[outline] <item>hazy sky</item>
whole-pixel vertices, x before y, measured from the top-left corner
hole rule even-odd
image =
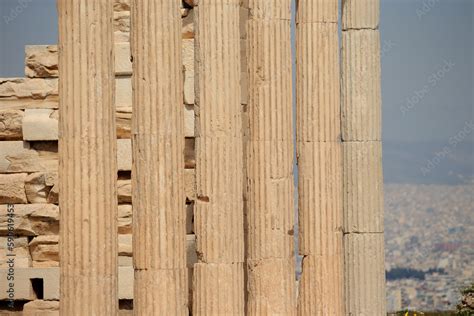
[[[382,0],[381,11],[382,77],[384,132],[384,141],[446,141],[465,127],[467,122],[474,120],[473,109],[474,100],[473,87],[474,59],[473,55],[474,29],[473,21],[474,13],[474,0]],[[57,42],[57,21],[55,0],[0,0],[0,77],[23,76],[24,44],[53,44]],[[474,130],[464,139],[474,141]]]

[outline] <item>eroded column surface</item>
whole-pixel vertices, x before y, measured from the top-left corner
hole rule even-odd
[[[118,311],[117,284],[117,209],[116,180],[117,176],[114,98],[113,8],[113,0],[88,1],[84,0],[74,1],[58,0],[59,28],[59,70],[61,74],[59,86],[60,103],[59,134],[59,149],[60,163],[59,171],[60,193],[60,256],[61,260],[60,287],[60,307],[62,315],[116,315]]]
[[[196,124],[196,194],[194,227],[195,231],[198,261],[194,266],[193,279],[193,315],[240,315],[244,313],[244,256],[242,174],[242,142],[240,96],[240,65],[239,0],[200,0],[195,8],[196,102],[195,106]]]
[[[247,187],[247,265],[248,315],[291,315],[296,313],[294,239],[294,214],[292,112],[292,99],[290,13],[291,1],[249,0],[249,19],[247,23],[247,47],[249,90],[248,112],[249,130],[246,153]]]
[[[132,166],[134,216],[133,221],[133,241],[135,280],[134,285],[134,315],[187,315],[187,276],[185,246],[186,239],[183,179],[184,161],[184,123],[182,102],[181,19],[179,0],[164,1],[142,0],[134,0],[132,7],[131,47],[133,59],[133,104],[132,129],[133,167]]]
[[[297,55],[297,149],[299,176],[298,180],[299,200],[299,252],[303,257],[298,303],[298,315],[344,315],[343,278],[343,244],[342,191],[342,149],[341,136],[339,52],[338,41],[338,0],[299,0],[297,7],[296,51]]]
[[[344,242],[346,314],[351,315],[385,315],[385,288],[383,218],[383,189],[381,131],[380,43],[380,35],[378,30],[379,18],[379,0],[342,0],[342,130],[344,157],[343,190],[344,194]]]

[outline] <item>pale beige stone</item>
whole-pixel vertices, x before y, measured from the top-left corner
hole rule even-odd
[[[25,75],[30,78],[34,77],[43,78],[58,77],[58,60],[57,58],[58,50],[56,45],[26,45],[25,48]]]
[[[27,303],[23,306],[23,316],[59,316],[59,301],[34,300]]]
[[[342,30],[354,29],[358,30],[363,29],[374,29],[378,28],[379,24],[380,14],[380,0],[342,0]]]
[[[117,183],[117,190],[118,202],[121,203],[131,203],[132,201],[132,187],[131,180],[118,180]]]
[[[29,174],[25,180],[25,190],[27,198],[29,203],[48,203],[48,197],[51,187],[46,184],[47,180],[47,174],[42,172],[36,173]]]
[[[382,134],[381,125],[381,119],[382,115],[381,106],[381,74],[380,51],[380,35],[378,30],[349,30],[342,33],[342,79],[341,83],[342,91],[341,95],[343,124],[342,127],[342,139],[345,141],[381,141]]]
[[[195,34],[194,29],[194,10],[189,10],[187,15],[182,19],[182,38],[185,39],[190,39],[194,38]]]
[[[9,260],[13,258],[14,262],[14,268],[27,268],[31,266],[31,258],[30,253],[28,249],[28,239],[25,237],[10,236],[12,237],[0,237],[0,268],[9,268],[10,263]]]
[[[290,9],[292,4],[290,0],[275,2],[264,0],[251,0],[249,4],[250,14],[246,26],[247,33],[248,95],[248,107],[249,136],[246,144],[247,196],[246,212],[248,297],[247,298],[247,315],[296,315],[296,291],[294,279],[295,272],[294,261],[294,218],[293,167],[292,78]],[[281,43],[277,48],[275,42]]]
[[[197,243],[198,263],[194,265],[193,282],[193,315],[242,315],[245,309],[244,294],[244,248],[242,183],[243,179],[240,90],[240,51],[239,0],[200,0],[198,5],[194,8],[196,33],[195,38],[196,78],[195,82],[196,100],[195,108],[196,120],[196,194],[194,220],[194,225]]]
[[[172,0],[152,5],[152,1],[137,2],[132,8],[132,53],[134,57],[133,68],[133,89],[134,97],[132,123],[133,129],[133,191],[134,210],[133,227],[134,234],[133,241],[135,278],[134,291],[134,314],[139,315],[185,315],[189,313],[187,303],[187,293],[186,242],[185,238],[186,224],[184,185],[184,131],[183,78],[181,35],[182,21],[178,14],[182,0]],[[159,27],[154,23],[148,23],[148,17],[159,22]]]
[[[117,166],[119,171],[127,171],[132,169],[132,155],[131,140],[129,139],[118,139],[117,142]]]
[[[33,262],[33,267],[55,267],[59,266],[59,245],[58,247],[59,235],[41,235],[32,239],[32,240],[29,244],[29,248]]]
[[[45,143],[41,142],[30,143],[21,141],[4,141],[0,143],[0,173],[32,172],[47,171],[56,171],[58,167],[58,151],[56,143],[48,142]]]
[[[342,45],[341,52],[342,78],[341,82],[342,94],[341,106],[342,110],[342,138],[344,142],[344,174],[343,178],[344,204],[344,250],[345,305],[346,313],[352,315],[382,315],[386,314],[383,230],[383,190],[381,140],[381,98],[380,37],[378,26],[380,0],[345,0],[342,4]]]
[[[10,213],[7,205],[0,205],[0,235],[6,235],[8,232],[8,223],[13,221],[15,233],[21,236],[52,235],[59,233],[59,208],[57,205],[49,204],[13,204],[13,212]],[[13,213],[13,218],[9,215]]]
[[[127,43],[119,42],[115,44],[115,74],[121,76],[131,75],[132,73],[132,67],[131,56],[130,45]]]
[[[26,109],[23,119],[23,123],[22,127],[23,131],[23,140],[28,141],[39,141],[58,140],[58,114],[56,110],[48,109]]]
[[[22,173],[18,174],[0,174],[0,204],[13,203],[28,203],[25,191],[25,181],[28,174]]]
[[[385,304],[386,300],[385,293],[384,243],[384,238],[383,233],[378,233],[350,234],[344,234],[344,253],[345,269],[344,273],[345,285],[345,295],[346,299],[345,303],[346,315],[386,315]]]
[[[59,268],[55,267],[50,268],[15,268],[15,283],[14,281],[15,297],[16,300],[26,300],[28,301],[37,299],[36,293],[34,291],[32,286],[31,279],[43,279],[43,299],[48,300],[59,300]],[[7,299],[8,282],[0,282],[0,300],[4,300]],[[0,280],[6,280],[8,269],[4,268],[0,268]]]
[[[9,109],[43,108],[57,108],[58,104],[58,79],[43,79],[37,78],[33,79],[27,78],[0,78],[0,107],[2,110]]]
[[[195,135],[195,120],[194,107],[190,105],[185,105],[184,114],[184,136],[187,137],[194,137]]]
[[[59,142],[61,161],[59,168],[60,213],[61,221],[60,229],[61,287],[60,309],[63,315],[116,315],[118,311],[117,204],[117,153],[114,98],[115,84],[117,84],[116,106],[121,106],[125,103],[131,104],[131,98],[127,99],[122,95],[131,96],[131,91],[125,91],[122,86],[124,79],[119,78],[114,83],[114,28],[120,29],[127,22],[109,23],[113,18],[113,2],[108,0],[90,1],[80,0],[73,3],[66,0],[59,0],[58,4],[59,44],[59,68],[62,74],[69,74],[60,79],[60,99]],[[76,39],[97,45],[78,45]]]
[[[23,110],[0,110],[0,141],[9,140],[22,140],[22,122],[24,114]]]
[[[296,15],[297,19],[296,41],[297,53],[297,96],[296,117],[298,169],[299,253],[303,258],[301,279],[299,284],[298,315],[344,315],[343,278],[342,201],[342,159],[340,97],[340,83],[338,21],[338,1],[316,0],[303,0],[299,2]]]
[[[132,205],[130,204],[122,204],[118,206],[118,233],[121,234],[131,234],[132,232]]]
[[[194,39],[184,39],[182,46],[182,55],[184,71],[184,80],[183,93],[184,103],[188,105],[195,103],[195,95],[194,78],[195,74],[194,69]]]

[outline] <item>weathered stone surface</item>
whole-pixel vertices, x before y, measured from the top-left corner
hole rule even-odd
[[[65,315],[116,315],[118,311],[117,202],[117,147],[116,143],[115,106],[124,106],[122,102],[131,104],[131,99],[124,100],[124,93],[131,97],[131,91],[122,90],[123,79],[119,77],[114,84],[114,29],[120,29],[123,25],[121,21],[112,25],[113,14],[112,1],[102,0],[92,2],[84,0],[75,1],[59,0],[58,5],[59,45],[59,68],[61,72],[60,88],[61,112],[59,123],[59,134],[60,160],[59,169],[60,213],[61,298],[60,303],[61,313]],[[77,39],[81,39],[81,43],[94,43],[89,45],[78,45]],[[114,105],[115,83],[117,87],[116,102]]]
[[[117,138],[122,139],[130,138],[131,136],[131,127],[132,111],[132,107],[118,107],[116,110],[116,122],[117,134]]]
[[[380,51],[380,35],[378,30],[350,30],[342,32],[342,58],[341,103],[343,123],[342,126],[342,139],[345,141],[381,141],[382,134],[381,123],[382,116],[381,101],[381,74]]]
[[[378,233],[350,234],[344,234],[344,254],[345,270],[344,272],[346,313],[349,315],[386,315],[385,304],[385,279],[384,256],[384,237],[383,233]]]
[[[32,240],[29,244],[29,248],[33,262],[33,267],[55,267],[59,266],[59,245],[58,247],[59,235],[41,235],[32,239]]]
[[[132,232],[132,205],[130,204],[123,204],[118,206],[118,233],[121,234],[131,234]]]
[[[342,0],[342,30],[354,29],[358,30],[363,29],[374,29],[378,28],[379,24],[380,14],[380,0]]]
[[[54,300],[45,301],[47,300],[36,300],[26,303],[23,307],[23,316],[59,316],[59,301]]]
[[[298,315],[344,315],[343,278],[343,227],[342,208],[343,200],[342,189],[342,151],[341,136],[339,44],[338,29],[338,1],[314,0],[300,0],[296,14],[297,18],[296,44],[297,48],[297,131],[297,149],[299,172],[298,180],[299,240],[299,254],[303,256],[302,272],[299,286]]]
[[[131,140],[129,139],[118,139],[117,142],[117,167],[119,171],[127,171],[131,170],[132,166],[132,155]]]
[[[190,39],[194,38],[194,10],[188,10],[188,12],[182,20],[182,38],[185,39]]]
[[[48,197],[51,187],[46,184],[48,175],[42,172],[38,172],[40,173],[35,173],[29,174],[25,180],[25,190],[27,198],[29,203],[48,203]]]
[[[57,58],[58,50],[56,45],[27,45],[25,48],[25,75],[30,78],[34,77],[43,78],[58,77],[58,60]]]
[[[121,203],[132,203],[132,191],[131,180],[118,180],[117,183],[117,188],[118,202]]]
[[[13,220],[15,233],[21,236],[52,235],[59,233],[59,208],[57,205],[49,204],[15,204],[13,207],[14,213]],[[0,205],[0,235],[6,236],[8,232],[8,218],[9,220],[7,205]]]
[[[58,79],[41,79],[37,78],[33,79],[27,78],[0,78],[0,108],[5,109],[15,109],[38,108],[57,108],[58,104]]]
[[[195,21],[196,72],[195,89],[200,92],[195,96],[196,130],[196,174],[195,229],[197,244],[198,259],[193,276],[193,315],[244,315],[244,265],[243,194],[242,189],[243,173],[241,127],[240,76],[240,47],[239,0],[209,0],[199,2],[198,6],[194,7]]]
[[[21,173],[19,174],[0,174],[0,204],[13,203],[28,203],[25,191],[25,182],[27,175],[26,173]]]
[[[30,253],[28,249],[28,239],[25,237],[16,237],[12,238],[4,237],[0,237],[0,268],[9,268],[8,259],[13,258],[9,256],[14,254],[14,258],[15,268],[27,268],[31,266],[31,258]]]
[[[194,39],[184,39],[182,46],[182,55],[184,71],[184,86],[183,91],[184,99],[184,103],[189,105],[195,103],[194,72]]]
[[[186,242],[184,238],[186,229],[185,197],[183,183],[184,159],[184,112],[183,101],[182,30],[181,17],[177,14],[182,4],[181,0],[172,0],[163,2],[143,1],[132,7],[132,53],[135,58],[133,62],[133,88],[134,98],[132,122],[133,129],[133,199],[136,212],[133,219],[134,235],[133,239],[135,279],[134,292],[134,314],[139,315],[162,315],[166,314],[185,315],[189,313],[187,303],[187,293]],[[148,20],[160,22],[153,23]]]
[[[47,109],[26,109],[23,119],[23,123],[22,127],[23,131],[23,140],[28,141],[39,141],[58,140],[58,121],[59,115],[57,110]]]
[[[246,145],[247,195],[246,214],[247,249],[247,274],[248,280],[247,315],[296,315],[296,296],[294,263],[294,215],[293,142],[291,56],[290,12],[291,0],[274,2],[265,0],[249,1],[250,16],[246,24],[248,44],[247,48],[249,91],[248,107],[249,135]],[[281,43],[276,48],[275,42]]]
[[[31,144],[27,142],[17,141],[4,141],[0,143],[0,173],[30,172],[47,171],[55,171],[58,167],[57,143],[47,142],[37,142]]]
[[[22,140],[22,122],[24,114],[23,110],[0,110],[0,141],[7,140]]]

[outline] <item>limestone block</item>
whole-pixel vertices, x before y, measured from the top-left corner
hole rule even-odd
[[[130,204],[122,204],[118,206],[118,233],[121,234],[131,234],[132,232],[132,205]]]
[[[194,38],[194,10],[189,10],[187,15],[182,19],[182,38],[185,39],[190,39]]]
[[[121,203],[132,203],[132,193],[131,180],[118,180],[117,183],[117,188],[118,202]]]
[[[118,139],[117,142],[117,166],[119,171],[127,171],[131,170],[132,166],[132,157],[131,140],[129,139]]]
[[[59,235],[39,235],[41,236],[34,237],[29,244],[29,248],[33,262],[33,267],[55,267],[59,266],[59,245],[58,247]]]
[[[123,256],[132,257],[132,234],[119,234],[118,237],[118,254],[119,256]]]
[[[182,53],[184,72],[184,86],[183,90],[184,96],[184,103],[189,105],[195,103],[194,78],[194,39],[184,39],[182,46]]]
[[[384,238],[383,233],[364,233],[360,234],[344,234],[344,254],[345,270],[344,274],[345,290],[345,303],[346,314],[351,315],[386,315],[385,304],[385,279],[384,256]]]
[[[344,162],[345,169],[343,179],[344,205],[344,232],[349,233],[377,232],[382,233],[384,221],[383,206],[383,181],[382,158],[382,147],[381,142],[343,142]]]
[[[28,203],[25,191],[25,182],[27,175],[26,173],[22,173],[18,174],[0,174],[0,204],[13,203]]]
[[[195,133],[195,118],[194,107],[190,105],[185,105],[184,116],[184,136],[187,137],[194,137]]]
[[[0,78],[0,107],[2,110],[11,109],[42,108],[57,108],[58,104],[58,79],[20,78]]]
[[[23,140],[28,141],[37,141],[58,140],[58,111],[50,109],[26,109],[25,114],[23,118]]]
[[[47,300],[36,300],[26,303],[23,307],[23,316],[59,316],[59,301],[53,300],[45,301]]]
[[[52,185],[47,185],[47,178],[49,177],[47,173],[41,172],[29,174],[25,180],[25,190],[27,197],[29,203],[48,203],[48,198]]]
[[[20,300],[36,300],[37,298],[31,285],[31,279],[43,279],[43,300],[59,300],[59,267],[50,267],[48,268],[21,268],[15,269],[15,299]],[[118,267],[118,299],[133,299],[133,285],[134,275],[132,266],[126,267]],[[8,286],[7,282],[0,282],[0,300],[8,299],[6,291]],[[6,268],[0,268],[0,279],[5,280],[8,272]]]
[[[59,233],[59,208],[57,205],[49,204],[13,204],[13,221],[15,233],[21,236],[54,235]],[[0,205],[0,235],[5,236],[8,232],[8,221],[10,217],[8,212],[7,205]]]
[[[114,14],[114,40],[116,43],[121,42],[129,42],[130,40],[130,11],[115,11]]]
[[[31,144],[27,142],[17,141],[4,141],[0,143],[0,173],[28,172],[51,171],[56,171],[58,167],[58,162],[57,143],[47,142],[36,142]]]
[[[36,293],[34,291],[32,286],[31,279],[43,279],[43,299],[48,300],[59,300],[59,268],[54,267],[52,268],[16,268],[14,273],[15,281],[14,285],[15,293],[15,299],[18,300],[29,300],[28,301],[37,299]],[[0,282],[0,300],[4,300],[7,299],[8,282]],[[8,270],[4,268],[0,268],[0,279],[5,280],[8,272]]]
[[[344,141],[368,141],[381,140],[381,75],[380,52],[380,35],[378,30],[350,30],[342,32],[342,80],[341,84],[342,124],[342,137]]]
[[[132,107],[118,107],[116,110],[116,122],[117,134],[117,138],[121,139],[130,138],[131,136],[131,127],[132,111]]]
[[[131,0],[114,0],[114,10],[115,12],[126,11],[130,11]]]
[[[195,158],[195,138],[191,138],[187,137],[189,138],[185,138],[185,147],[184,152],[185,164],[185,168],[187,169],[191,169],[195,168],[195,163],[196,165]]]
[[[374,29],[378,28],[379,24],[380,14],[380,0],[342,0],[342,30],[355,29]]]
[[[26,45],[25,48],[25,75],[31,78],[35,77],[42,78],[54,77],[58,77],[58,60],[57,58],[58,50],[56,45]]]
[[[129,77],[118,77],[115,81],[115,106],[118,107],[130,107],[132,104],[132,91],[131,78]]]
[[[132,69],[131,56],[130,47],[129,43],[117,42],[114,47],[115,53],[115,74],[119,76],[124,76],[133,74],[132,73]]]
[[[0,110],[0,141],[7,140],[22,140],[22,122],[24,114],[23,110]]]
[[[27,268],[31,266],[31,258],[30,253],[28,249],[28,241],[27,237],[0,237],[0,268],[9,268],[9,259],[14,259],[14,268]]]

